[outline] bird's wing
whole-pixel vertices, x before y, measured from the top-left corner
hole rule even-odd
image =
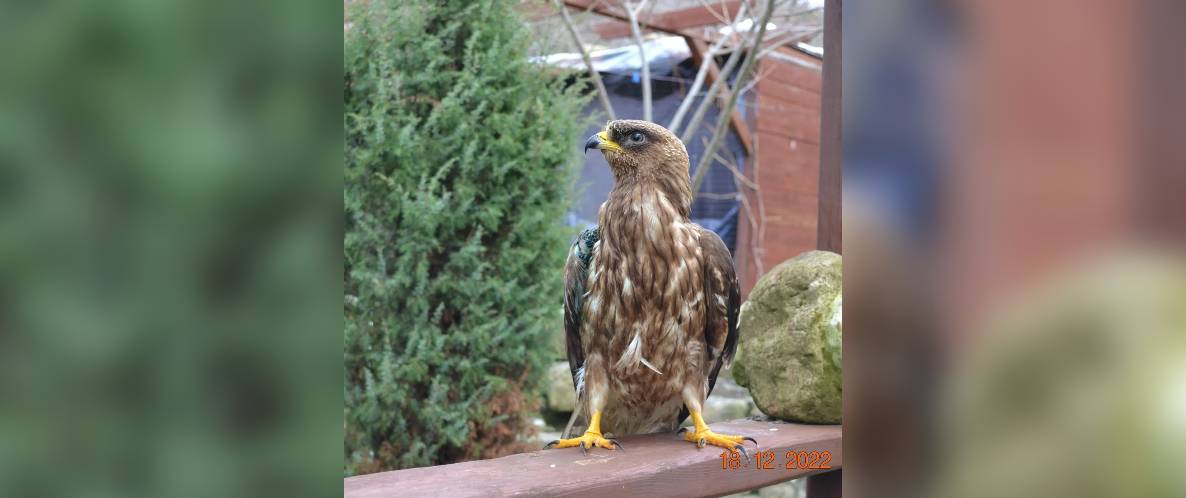
[[[735,354],[738,337],[738,316],[740,305],[740,292],[732,257],[727,247],[717,234],[710,230],[701,228],[700,233],[701,248],[704,259],[704,281],[703,288],[706,304],[706,317],[704,335],[709,355],[706,399],[711,394],[721,368],[730,364]],[[689,414],[687,406],[684,406],[675,425],[682,423]]]
[[[585,286],[595,244],[599,241],[599,230],[597,226],[591,226],[580,233],[570,250],[565,267],[565,292],[564,305],[566,345],[567,354],[574,383],[580,396],[581,382],[577,374],[584,365],[585,358],[580,336],[583,303],[586,291]]]
[[[740,291],[733,260],[727,247],[717,234],[708,229],[701,229],[700,242],[705,265],[704,290],[707,304],[705,340],[709,348],[711,370],[709,374],[709,388],[706,396],[711,393],[721,368],[730,365],[735,354],[738,337],[738,316],[740,305]]]

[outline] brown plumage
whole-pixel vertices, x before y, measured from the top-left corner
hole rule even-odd
[[[571,249],[566,266],[565,324],[569,359],[581,409],[591,418],[590,429],[583,438],[558,441],[559,446],[599,446],[610,448],[613,441],[600,440],[600,428],[617,435],[673,429],[692,412],[701,442],[726,446],[700,421],[700,408],[713,387],[720,368],[732,359],[737,339],[738,287],[731,255],[717,234],[689,221],[692,196],[689,179],[689,158],[683,143],[664,127],[644,121],[621,120],[611,122],[585,145],[602,149],[616,181],[598,216],[598,226],[583,232]]]

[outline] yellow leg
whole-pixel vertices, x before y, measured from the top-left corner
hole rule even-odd
[[[594,411],[588,428],[582,436],[576,438],[556,440],[549,443],[543,448],[546,449],[553,447],[559,448],[580,447],[583,453],[585,453],[586,448],[599,447],[612,450],[616,448],[621,449],[623,448],[617,440],[603,438],[600,428],[601,411]]]
[[[721,435],[712,432],[704,421],[699,411],[692,411],[691,415],[694,425],[694,429],[689,429],[685,428],[680,431],[684,434],[684,438],[688,441],[695,442],[700,449],[707,445],[712,445],[732,450],[737,450],[748,457],[745,449],[742,445],[743,441],[750,441],[757,445],[757,442],[753,438],[741,436]]]

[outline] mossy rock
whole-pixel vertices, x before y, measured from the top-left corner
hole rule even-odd
[[[749,389],[758,408],[768,416],[794,422],[832,424],[841,423],[842,401],[841,341],[842,333],[842,264],[840,255],[823,251],[809,251],[782,263],[763,276],[754,287],[740,311],[740,334],[733,375],[737,383]]]

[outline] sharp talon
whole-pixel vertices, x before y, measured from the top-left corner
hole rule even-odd
[[[677,435],[681,435],[689,431],[689,428],[687,427],[682,427],[677,431]]]
[[[542,449],[548,449],[556,445],[561,441],[558,440],[553,440],[545,445]]]
[[[705,447],[707,442],[705,438],[700,438],[697,442],[697,447],[699,448],[703,448]]]
[[[735,445],[733,449],[739,452],[744,456],[747,463],[747,465],[750,460],[750,457],[747,451],[743,445],[737,444],[739,445]]]
[[[756,449],[760,447],[755,439],[754,439],[750,437],[743,437],[742,440],[745,441],[749,441],[751,442],[755,445]]]
[[[587,456],[586,443],[582,440],[579,445],[581,451],[583,456]]]
[[[610,440],[611,443],[615,448],[624,452],[624,449],[620,443],[615,439],[614,440]]]

